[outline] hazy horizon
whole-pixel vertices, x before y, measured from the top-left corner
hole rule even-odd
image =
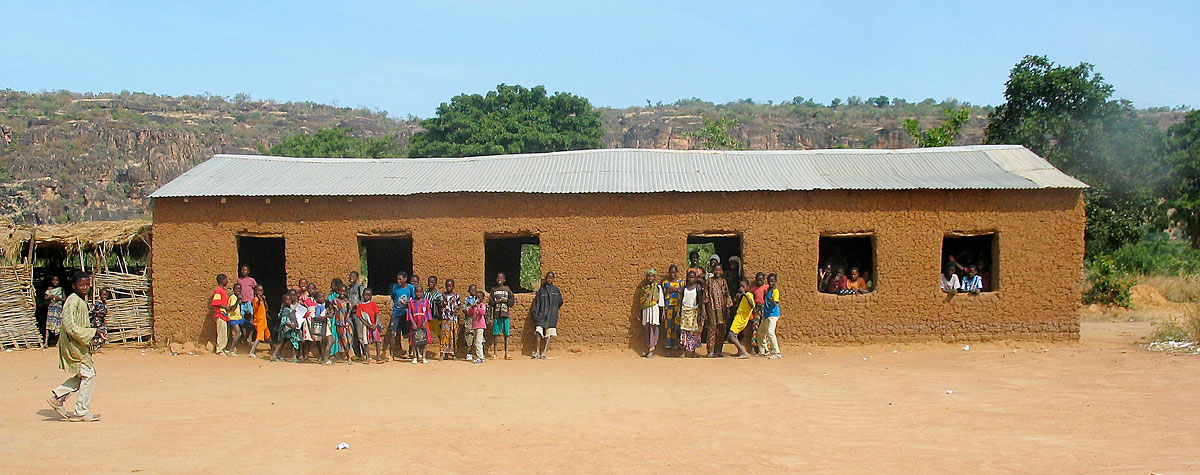
[[[1191,23],[1200,16],[1200,2],[1161,2],[1150,6],[1055,2],[1010,2],[1001,6],[927,2],[918,6],[860,3],[837,4],[747,3],[734,7],[718,4],[611,2],[602,6],[516,2],[458,2],[430,5],[292,3],[284,10],[265,5],[124,3],[97,8],[88,3],[67,3],[11,5],[0,23],[0,38],[14,53],[0,61],[0,87],[26,91],[119,92],[123,90],[173,96],[209,94],[230,97],[242,92],[260,100],[303,101],[387,111],[391,117],[430,117],[439,104],[460,93],[485,93],[500,83],[545,87],[586,97],[596,106],[619,108],[694,98],[721,104],[744,99],[780,102],[800,96],[826,104],[833,98],[885,96],[915,101],[952,98],[981,106],[1001,104],[1009,70],[1026,54],[1043,54],[1062,66],[1090,62],[1116,90],[1113,97],[1131,100],[1137,108],[1200,106],[1200,58],[1200,39]]]

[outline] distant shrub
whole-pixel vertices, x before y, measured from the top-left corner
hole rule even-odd
[[[1183,241],[1168,239],[1164,233],[1138,242],[1123,245],[1112,254],[1112,259],[1117,270],[1125,273],[1149,275],[1171,275],[1200,273],[1200,250],[1193,249]]]
[[[1134,280],[1127,275],[1117,270],[1110,256],[1100,256],[1092,260],[1088,270],[1088,280],[1090,285],[1083,295],[1083,301],[1087,304],[1098,304],[1129,307],[1131,300],[1131,287],[1135,284]]]

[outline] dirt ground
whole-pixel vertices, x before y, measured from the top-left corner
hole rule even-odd
[[[1084,322],[1080,343],[979,343],[964,351],[961,344],[879,345],[860,347],[787,347],[781,360],[640,359],[627,352],[573,354],[561,351],[553,361],[490,361],[479,366],[462,362],[337,366],[265,362],[257,359],[107,349],[95,358],[99,375],[93,407],[104,419],[94,424],[60,422],[44,400],[62,378],[54,350],[0,352],[0,417],[5,437],[0,449],[4,472],[49,472],[84,466],[103,472],[475,472],[623,472],[676,469],[776,472],[788,471],[865,472],[963,471],[1170,473],[1200,471],[1200,404],[1200,356],[1153,353],[1136,344],[1153,330],[1149,322]],[[334,450],[344,440],[350,449]]]

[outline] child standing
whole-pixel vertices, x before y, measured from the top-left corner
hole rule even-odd
[[[668,269],[668,274],[661,284],[665,299],[662,313],[661,326],[664,331],[664,347],[670,356],[677,356],[674,351],[679,347],[680,331],[680,326],[678,321],[680,308],[680,292],[686,284],[684,279],[679,278],[678,266],[671,264]]]
[[[251,302],[253,313],[253,320],[255,332],[254,338],[249,351],[249,357],[255,358],[257,345],[261,342],[269,339],[270,333],[267,322],[267,304],[265,300],[264,289],[262,285],[255,285],[254,292]]]
[[[328,359],[329,347],[333,344],[330,337],[329,318],[324,300],[324,296],[319,290],[311,293],[310,299],[316,303],[310,308],[309,321],[310,333],[318,362],[325,364],[332,364]]]
[[[730,325],[727,335],[727,341],[735,346],[738,351],[737,358],[748,358],[749,355],[739,338],[739,333],[745,329],[751,318],[755,307],[754,296],[750,289],[750,283],[747,279],[743,278],[739,281],[738,291],[739,295],[736,313]]]
[[[410,347],[414,353],[412,363],[427,364],[425,350],[429,337],[430,301],[425,297],[423,289],[417,287],[414,298],[409,303],[408,316],[412,329],[410,336]]]
[[[349,300],[345,294],[345,286],[341,285],[338,289],[337,297],[331,300],[335,310],[334,315],[334,320],[336,335],[336,342],[337,349],[334,353],[341,353],[347,364],[351,364],[353,355],[352,348],[353,344],[352,340],[351,311],[349,304]]]
[[[551,338],[557,335],[557,322],[559,318],[559,311],[564,302],[563,296],[560,289],[554,283],[556,274],[551,271],[546,273],[541,285],[531,305],[531,316],[535,326],[535,331],[538,341],[532,356],[533,359],[551,359],[547,354]]]
[[[229,317],[228,326],[228,346],[225,351],[225,355],[230,356],[236,356],[236,346],[241,336],[241,328],[245,321],[240,303],[241,285],[235,283],[233,287],[233,294],[229,296],[228,307],[228,313]]]
[[[755,274],[755,279],[751,286],[750,290],[754,297],[755,306],[749,323],[745,332],[746,341],[745,345],[748,349],[752,349],[755,354],[762,354],[762,349],[759,343],[762,336],[760,329],[763,316],[763,306],[765,303],[765,293],[768,287],[766,280],[766,273],[759,272]]]
[[[280,361],[280,351],[284,345],[288,345],[292,347],[293,351],[293,361],[299,364],[300,344],[300,326],[297,322],[296,317],[295,302],[291,294],[284,294],[279,315],[278,339],[271,354],[271,361]]]
[[[484,333],[486,326],[486,297],[483,291],[474,290],[477,286],[471,285],[468,291],[475,291],[474,296],[470,297],[468,303],[468,307],[466,311],[466,320],[469,324],[471,330],[466,340],[473,350],[468,349],[467,359],[476,365],[484,362]]]
[[[90,312],[90,323],[92,327],[96,329],[96,334],[93,338],[92,345],[92,351],[98,351],[107,339],[107,325],[106,323],[108,311],[107,302],[110,297],[110,293],[106,288],[97,290],[98,300],[93,303]]]
[[[493,320],[493,337],[503,336],[504,346],[504,360],[512,360],[508,353],[511,330],[509,311],[514,302],[514,295],[512,291],[506,284],[506,274],[498,273],[496,279],[497,285],[491,293],[489,305]],[[497,340],[493,339],[493,355],[497,355]]]
[[[47,288],[44,294],[44,298],[47,306],[47,312],[45,326],[45,345],[49,346],[51,336],[57,336],[59,332],[64,299],[64,292],[59,280],[59,276],[50,276]]]
[[[763,356],[767,356],[772,359],[778,359],[783,357],[776,336],[776,325],[781,313],[780,308],[780,294],[777,285],[777,274],[771,273],[767,278],[768,288],[765,293],[765,300],[763,313],[765,321],[764,324],[765,330],[759,344]]]
[[[691,357],[697,357],[696,353],[701,337],[700,331],[701,317],[701,305],[704,297],[703,288],[700,284],[700,275],[697,271],[693,270],[688,273],[686,285],[681,292],[679,317],[680,333],[680,347]]]
[[[229,296],[225,287],[229,281],[225,274],[217,274],[216,279],[217,285],[213,292],[210,302],[211,309],[212,307],[215,330],[215,344],[213,350],[217,355],[224,355],[225,348],[228,344],[228,304]]]
[[[659,338],[659,331],[664,303],[662,286],[658,282],[656,269],[649,269],[639,289],[639,300],[642,322],[646,330],[648,341],[647,352],[643,355],[647,358],[653,357]]]
[[[369,288],[363,288],[362,293],[362,302],[356,306],[356,316],[358,324],[362,330],[359,334],[363,352],[363,364],[370,364],[370,345],[374,345],[377,363],[383,363],[383,357],[381,351],[381,328],[378,318],[380,311],[377,304],[371,300],[372,294]]]
[[[399,272],[396,277],[396,281],[391,287],[392,312],[391,319],[389,323],[386,348],[389,350],[389,354],[394,361],[402,349],[401,340],[403,336],[408,334],[409,330],[407,314],[408,304],[415,292],[415,288],[409,282],[408,275],[404,272]]]
[[[445,291],[442,295],[442,307],[440,327],[440,333],[441,355],[443,360],[454,360],[459,326],[458,316],[461,309],[462,300],[460,295],[454,292],[455,288],[455,279],[446,279],[445,284]]]

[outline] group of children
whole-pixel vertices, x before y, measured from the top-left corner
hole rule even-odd
[[[747,358],[751,354],[776,359],[782,356],[775,330],[780,314],[780,293],[777,286],[778,278],[776,274],[757,273],[752,281],[741,276],[740,261],[735,257],[730,259],[730,272],[726,273],[718,255],[710,256],[708,269],[701,266],[697,251],[689,254],[689,265],[684,276],[680,276],[678,266],[672,264],[662,280],[654,268],[647,271],[637,293],[641,319],[647,338],[646,358],[654,357],[661,339],[664,353],[670,356],[698,357],[697,350],[702,340],[706,343],[709,357],[723,357],[723,344],[729,343],[737,347],[737,358]]]
[[[498,355],[498,342],[503,339],[504,358],[509,360],[509,338],[512,332],[508,313],[515,299],[503,273],[496,275],[497,286],[488,294],[471,284],[464,295],[457,294],[455,279],[447,279],[443,290],[436,276],[429,276],[426,286],[421,286],[418,275],[398,274],[390,295],[392,306],[391,318],[385,329],[380,317],[381,309],[358,272],[350,271],[347,280],[332,278],[329,293],[320,292],[315,285],[302,278],[282,296],[274,346],[271,351],[271,361],[281,361],[282,350],[289,347],[293,362],[312,359],[328,365],[337,360],[350,364],[354,361],[383,363],[388,359],[409,361],[415,364],[428,362],[428,345],[433,345],[432,353],[444,360],[456,360],[460,341],[465,344],[465,359],[478,364],[484,361],[484,334],[490,320],[493,338],[493,359]],[[258,344],[269,339],[266,304],[261,285],[252,282],[247,266],[241,266],[241,277],[230,295],[225,290],[229,280],[224,274],[218,275],[211,305],[217,325],[216,352],[233,356],[243,326],[249,325],[254,338],[244,337],[253,358]],[[531,317],[537,326],[538,344],[532,356],[536,359],[547,359],[550,338],[557,335],[558,308],[563,304],[562,294],[554,284],[554,273],[548,271],[533,302]],[[243,300],[245,285],[253,285],[253,292]],[[244,316],[253,313],[252,324]]]

